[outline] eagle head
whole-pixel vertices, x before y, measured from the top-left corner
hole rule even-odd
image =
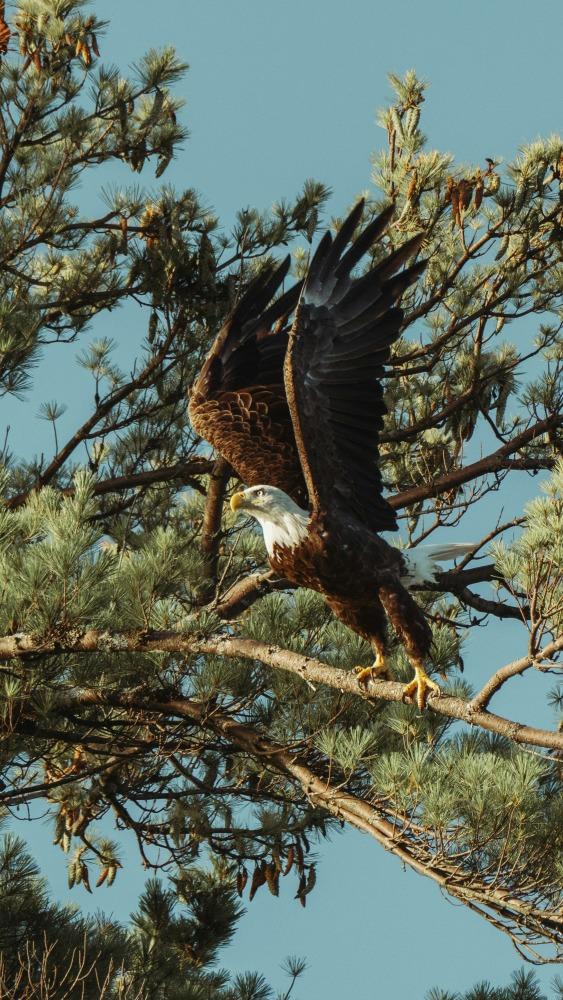
[[[240,510],[253,516],[257,517],[258,513],[275,512],[295,509],[300,510],[287,494],[277,487],[266,485],[257,485],[233,494],[230,503],[231,509],[235,512]]]
[[[236,493],[231,497],[230,504],[232,510],[250,515],[260,523],[269,555],[273,554],[274,546],[293,547],[301,542],[307,534],[309,518],[309,513],[301,508],[281,489],[268,485],[256,485]]]

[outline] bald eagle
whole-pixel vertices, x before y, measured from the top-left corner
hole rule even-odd
[[[440,694],[439,686],[427,676],[425,665],[433,634],[424,614],[408,590],[408,585],[433,579],[437,561],[469,551],[468,545],[430,547],[416,558],[387,543],[379,532],[397,530],[396,513],[384,498],[377,439],[386,412],[381,381],[393,342],[399,337],[404,313],[397,304],[402,294],[425,269],[425,260],[403,266],[419,252],[421,237],[416,235],[396,250],[384,254],[382,243],[394,209],[387,208],[355,236],[365,208],[360,200],[333,237],[326,231],[310,264],[305,280],[275,298],[289,269],[289,256],[279,265],[264,268],[248,288],[217,337],[190,392],[189,413],[194,429],[215,447],[249,487],[232,495],[231,509],[254,516],[262,527],[271,567],[294,584],[319,591],[339,619],[370,642],[376,655],[374,665],[359,670],[358,681],[365,685],[372,676],[386,676],[386,620],[391,623],[413,667],[415,677],[403,693],[424,709],[429,692]],[[359,278],[351,272],[374,244],[380,252],[373,266]]]

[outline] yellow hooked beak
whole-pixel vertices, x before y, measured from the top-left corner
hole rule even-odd
[[[245,498],[243,492],[237,492],[231,497],[230,502],[231,511],[235,512],[242,506],[244,505]]]

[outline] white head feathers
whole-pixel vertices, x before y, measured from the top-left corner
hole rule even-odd
[[[310,515],[296,504],[285,492],[275,487],[267,485],[257,485],[234,494],[231,500],[232,511],[241,511],[254,517],[261,525],[268,554],[272,556],[275,545],[292,548],[299,544],[307,534]]]

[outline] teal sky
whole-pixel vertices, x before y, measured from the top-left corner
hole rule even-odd
[[[250,205],[263,209],[279,198],[293,196],[308,176],[323,181],[334,190],[328,211],[340,215],[370,182],[370,153],[384,141],[384,133],[375,126],[375,112],[388,98],[387,70],[401,74],[411,66],[431,83],[421,121],[431,146],[451,151],[460,162],[483,163],[485,157],[512,159],[521,144],[561,129],[561,48],[563,9],[560,0],[537,0],[533,7],[522,0],[430,0],[423,2],[363,0],[163,0],[98,0],[95,10],[112,22],[101,45],[103,58],[125,69],[148,48],[172,43],[191,68],[179,90],[188,102],[183,112],[192,136],[164,179],[178,187],[195,187],[228,227],[236,209]],[[419,1000],[433,984],[458,991],[484,979],[500,986],[521,962],[507,940],[462,907],[447,901],[433,884],[407,870],[365,836],[348,831],[320,847],[319,882],[304,911],[293,898],[289,881],[276,901],[263,888],[249,908],[233,945],[222,953],[222,963],[234,971],[253,967],[281,988],[284,981],[278,967],[287,954],[305,955],[311,967],[295,993],[304,1000],[338,1000],[346,994],[361,1000]],[[41,400],[55,397],[68,403],[67,430],[90,411],[79,382],[68,379],[75,347],[51,349],[57,357],[38,371],[36,387],[24,404],[5,406],[3,423],[12,424],[11,445],[22,454],[53,447],[49,427],[32,419]],[[60,897],[125,918],[133,907],[143,877],[132,844],[127,843],[130,873],[92,899],[81,889],[67,896],[63,855],[49,846],[50,831],[35,823],[29,838]],[[467,676],[476,683],[519,652],[523,635],[515,625],[491,625],[474,640],[466,658]],[[549,723],[543,704],[544,678],[520,680],[494,707],[532,722]],[[93,332],[118,338],[120,362],[133,361],[138,336],[133,315],[113,313]],[[518,512],[537,484],[526,479],[504,510]],[[494,496],[467,527],[477,536],[486,530],[478,519],[499,514]],[[97,180],[92,172],[85,204],[96,205]],[[549,967],[537,973],[546,989],[555,972]],[[115,174],[115,182],[130,180],[123,171]],[[150,188],[152,176],[139,179]]]

